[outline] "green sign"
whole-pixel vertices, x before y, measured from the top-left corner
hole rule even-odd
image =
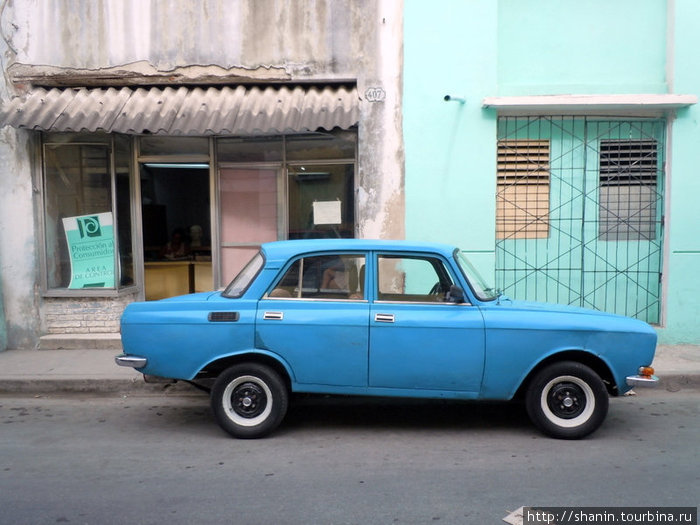
[[[115,272],[114,233],[112,212],[64,218],[63,223],[69,251],[71,264],[71,281],[68,287],[72,289],[91,288],[113,288],[115,284]]]

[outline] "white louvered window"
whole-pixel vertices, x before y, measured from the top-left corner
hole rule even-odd
[[[549,234],[550,176],[549,172],[550,152],[550,140],[537,140],[517,139],[515,140],[498,140],[498,149],[496,221],[497,237],[501,239],[532,238],[546,238]]]
[[[658,156],[657,140],[604,140],[600,142],[599,189],[599,236],[601,240],[611,241],[650,240],[656,237],[656,219]]]

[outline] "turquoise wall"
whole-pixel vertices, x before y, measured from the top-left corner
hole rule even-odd
[[[667,241],[668,259],[665,274],[667,290],[665,298],[665,317],[664,328],[660,330],[661,340],[668,343],[689,343],[700,344],[700,193],[700,107],[696,105],[678,111],[671,129],[669,155],[670,163],[670,190],[667,196]],[[695,0],[676,0],[675,5],[673,49],[673,92],[700,95],[700,63],[698,56],[700,37],[698,26],[700,19],[700,3]]]
[[[418,240],[438,240],[456,244],[464,248],[480,271],[493,273],[495,217],[496,121],[494,113],[481,110],[481,99],[487,94],[493,94],[497,86],[497,3],[490,0],[431,2],[409,1],[405,2],[404,27],[404,136],[406,156],[406,182],[405,186],[407,238]],[[444,96],[466,96],[466,103],[446,102]]]
[[[590,0],[583,2],[552,0],[498,0],[498,95],[526,95],[584,93],[665,93],[666,27],[666,2],[662,0]]]
[[[663,0],[592,0],[585,2],[563,2],[559,0],[437,0],[430,3],[406,0],[404,16],[404,140],[405,144],[406,238],[446,241],[462,246],[481,271],[494,281],[497,112],[481,108],[483,97],[552,94],[620,94],[665,93],[698,94],[700,90],[700,68],[698,64],[700,3],[693,0],[675,0],[669,20],[667,3]],[[698,107],[678,111],[669,128],[668,157],[670,184],[666,207],[664,286],[662,325],[659,331],[662,343],[700,343],[700,322],[696,321],[700,297],[700,258],[699,213],[700,177],[696,172],[700,163],[700,133]],[[466,104],[443,101],[445,94],[465,97]]]

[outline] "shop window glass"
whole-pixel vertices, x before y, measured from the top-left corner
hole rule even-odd
[[[287,160],[293,161],[298,160],[347,159],[354,159],[355,157],[357,136],[356,131],[337,131],[332,133],[326,132],[320,132],[311,134],[295,135],[286,136],[286,148]]]
[[[280,227],[278,177],[278,170],[269,168],[228,168],[220,170],[219,186],[220,190],[221,222],[220,228],[221,242],[221,256],[222,280],[227,281],[236,275],[258,249],[261,243],[277,240]]]
[[[209,139],[205,137],[178,137],[156,136],[146,136],[140,138],[140,154],[142,157],[153,156],[162,156],[166,155],[175,156],[209,155]]]
[[[116,219],[118,236],[120,285],[125,286],[133,285],[135,281],[134,274],[132,240],[131,203],[130,188],[131,142],[128,136],[115,136],[114,144],[115,162],[116,196],[117,212]]]
[[[114,186],[117,192],[117,209],[113,209],[112,154],[111,144],[44,144],[44,222],[47,286],[49,290],[110,289],[133,283],[133,271],[131,245],[129,166],[130,151],[128,139],[119,137],[116,141],[115,158],[116,178]]]
[[[276,136],[269,137],[243,137],[219,139],[217,142],[217,157],[220,162],[274,162],[282,160],[283,154],[283,144],[282,137]]]
[[[290,166],[288,170],[289,239],[313,238],[354,238],[354,164],[309,164]]]

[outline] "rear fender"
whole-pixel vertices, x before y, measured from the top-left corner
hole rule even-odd
[[[217,377],[220,373],[234,365],[242,363],[258,363],[266,365],[277,371],[284,380],[290,390],[292,384],[295,380],[293,371],[289,364],[277,354],[265,350],[255,349],[250,349],[216,357],[204,365],[196,375],[194,379],[208,379]]]

